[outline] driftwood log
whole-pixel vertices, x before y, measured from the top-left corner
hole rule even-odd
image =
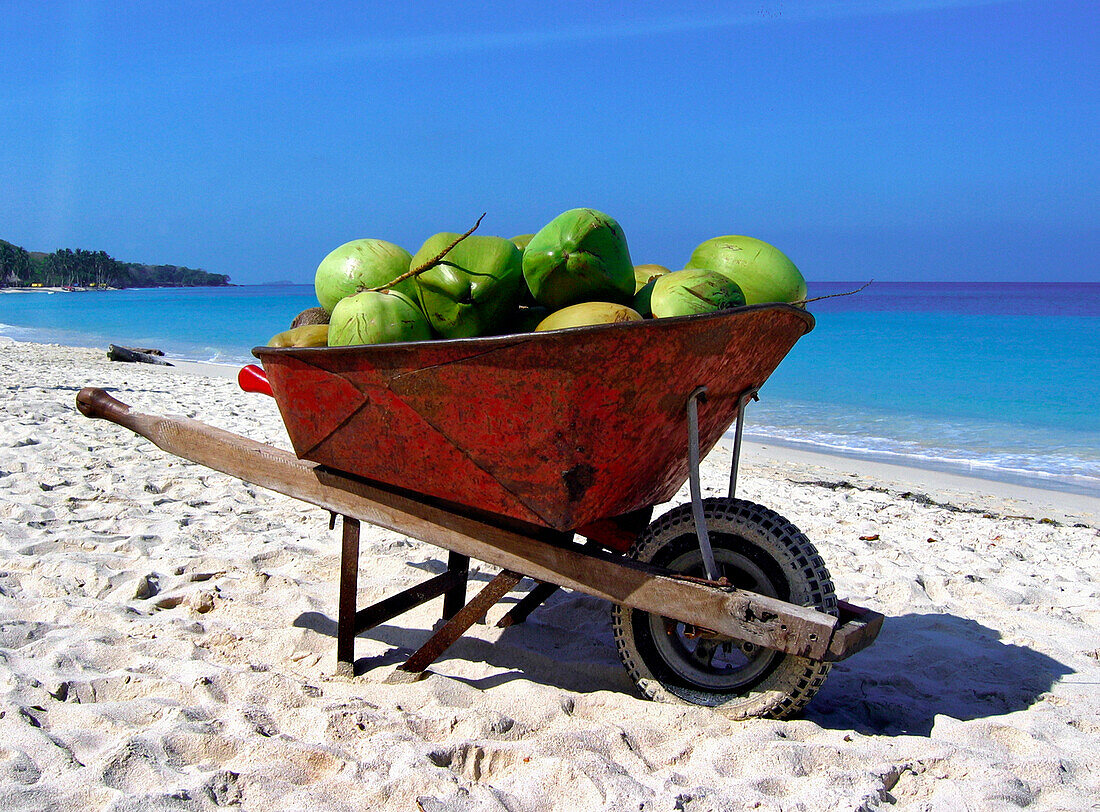
[[[135,348],[124,347],[110,344],[107,354],[108,359],[113,361],[146,363],[171,366],[172,364],[162,359],[163,352],[157,349]]]

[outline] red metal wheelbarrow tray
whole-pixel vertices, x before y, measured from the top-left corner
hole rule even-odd
[[[329,348],[257,348],[297,456],[371,480],[563,532],[668,501],[688,479],[686,402],[695,389],[706,386],[706,400],[699,410],[700,449],[707,453],[737,417],[740,395],[761,386],[801,336],[813,329],[814,317],[796,306],[769,303],[708,314],[492,337]]]

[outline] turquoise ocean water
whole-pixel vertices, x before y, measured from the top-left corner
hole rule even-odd
[[[1100,496],[1100,284],[875,283],[857,295],[810,303],[818,327],[798,343],[760,392],[761,400],[749,408],[745,436],[751,439]],[[249,350],[285,328],[296,313],[316,303],[311,285],[275,285],[220,288],[166,289],[68,293],[0,293],[0,334],[19,340],[104,348],[110,343],[162,348],[169,356],[238,365],[255,361]],[[811,295],[818,296],[857,288],[855,283],[811,283]]]

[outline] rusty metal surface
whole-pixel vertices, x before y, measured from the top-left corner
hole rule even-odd
[[[468,579],[470,557],[449,550],[447,571],[462,575],[460,580],[444,594],[444,602],[442,612],[442,620],[450,620],[466,604],[466,591]]]
[[[789,305],[758,305],[707,315],[499,337],[338,348],[257,348],[298,457],[384,483],[563,531],[666,501],[682,486],[688,474],[685,402],[696,386],[707,386],[707,401],[699,410],[700,447],[705,454],[733,422],[742,392],[761,386],[799,337],[814,327],[812,315]]]
[[[537,582],[530,592],[518,601],[516,605],[503,616],[496,624],[498,628],[505,628],[525,622],[528,616],[551,596],[560,589],[556,584],[542,582]]]
[[[522,580],[522,574],[504,570],[499,573],[468,603],[443,625],[415,652],[397,670],[412,674],[420,674],[437,659],[495,604]]]
[[[449,570],[441,573],[356,612],[349,625],[353,628],[354,635],[358,635],[442,595],[447,595],[450,591],[459,587],[465,589],[467,578],[467,570]]]
[[[342,520],[342,545],[339,590],[337,643],[337,664],[351,664],[354,660],[354,639],[357,633],[355,628],[357,584],[358,580],[360,523],[356,518],[344,516]]]

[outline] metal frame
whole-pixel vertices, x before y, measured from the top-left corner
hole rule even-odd
[[[85,416],[106,419],[147,438],[164,451],[343,516],[337,645],[338,671],[353,674],[355,636],[442,594],[445,614],[455,613],[408,661],[402,671],[407,674],[420,673],[526,574],[538,581],[572,589],[628,607],[690,623],[739,640],[802,657],[833,661],[846,658],[872,643],[882,622],[882,615],[856,607],[842,607],[841,618],[729,585],[682,576],[591,545],[580,545],[568,534],[532,526],[525,530],[435,504],[415,494],[394,490],[353,475],[300,459],[289,452],[187,418],[146,414],[132,410],[100,389],[85,388],[77,396],[77,406]],[[356,611],[361,520],[449,550],[447,571],[364,609]],[[499,567],[503,571],[470,602],[464,602],[471,557]],[[533,594],[507,616],[517,623],[538,603]]]
[[[522,580],[523,574],[505,569],[490,581],[472,601],[465,603],[470,557],[451,551],[449,555],[447,571],[362,610],[356,610],[355,597],[357,586],[359,521],[344,515],[337,648],[338,669],[345,673],[353,672],[354,637],[441,595],[445,596],[442,617],[445,623],[390,676],[392,682],[416,679],[494,605]],[[706,401],[707,388],[699,385],[689,396],[686,403],[688,439],[689,483],[693,516],[707,579],[725,584],[717,568],[704,517],[701,492],[698,404]],[[535,587],[496,624],[500,629],[521,623],[559,587],[552,583],[537,581]],[[757,389],[751,389],[739,395],[730,479],[730,498],[735,495],[745,407],[750,400],[757,399]]]
[[[689,396],[686,404],[688,429],[689,485],[693,517],[697,536],[707,578],[712,581],[718,581],[720,577],[715,560],[705,521],[701,493],[699,434],[698,421],[698,400],[706,401],[706,386],[698,386]]]
[[[741,394],[738,399],[738,407],[736,417],[736,424],[728,493],[730,499],[735,498],[741,448],[745,408],[749,402],[759,400],[758,394],[759,388],[752,388]]]
[[[459,615],[482,596],[467,604],[466,595],[470,557],[449,550],[447,570],[440,574],[361,610],[357,610],[357,589],[359,562],[360,520],[344,515],[342,519],[342,542],[337,631],[337,671],[350,677],[354,670],[354,640],[358,635],[442,595],[444,599],[442,619],[448,622],[401,667],[408,672],[413,671],[417,663],[422,663],[421,672],[478,619],[479,614],[463,625]],[[486,610],[518,582],[520,575],[512,585],[485,607]]]

